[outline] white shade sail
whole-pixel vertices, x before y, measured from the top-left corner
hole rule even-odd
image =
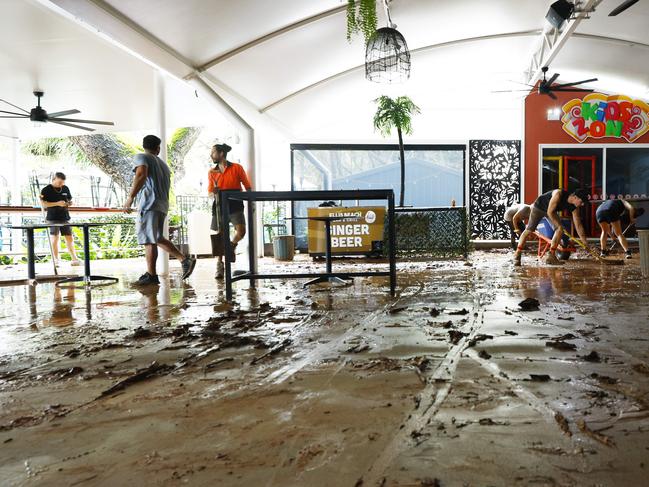
[[[486,137],[503,138],[521,137],[521,98],[526,93],[496,94],[494,90],[518,89],[546,24],[545,15],[551,2],[542,0],[393,0],[392,17],[412,51],[412,77],[406,84],[391,87],[367,82],[363,73],[364,45],[359,37],[349,44],[345,37],[345,2],[338,0],[240,0],[235,2],[226,0],[0,0],[3,14],[0,20],[0,96],[29,109],[35,103],[30,91],[37,86],[47,91],[43,103],[49,110],[80,109],[84,118],[116,121],[115,131],[151,126],[153,66],[160,66],[179,80],[199,74],[253,125],[262,121],[280,128],[289,140],[362,140],[378,138],[371,128],[372,99],[380,94],[409,95],[422,109],[422,115],[416,120],[414,137],[419,140],[455,140]],[[552,63],[551,72],[561,72],[560,83],[593,76],[601,79],[589,87],[641,97],[648,96],[649,74],[643,67],[649,57],[649,3],[641,2],[615,18],[607,15],[620,1],[604,0],[588,20],[583,20]],[[210,114],[179,81],[169,108],[169,124],[188,124]],[[27,121],[0,120],[0,134],[17,135],[34,130]],[[119,44],[140,57],[135,57],[114,44]],[[379,24],[385,23],[380,10]]]

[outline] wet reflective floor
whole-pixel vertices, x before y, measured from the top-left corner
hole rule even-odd
[[[0,287],[0,477],[2,485],[123,485],[342,486],[633,486],[646,485],[649,440],[649,281],[641,279],[637,259],[620,266],[605,266],[589,260],[572,260],[560,268],[545,267],[527,256],[523,268],[513,268],[505,251],[475,252],[468,261],[399,262],[399,295],[390,299],[386,278],[356,279],[352,286],[301,288],[302,281],[264,281],[254,288],[243,282],[235,284],[235,303],[225,303],[223,288],[213,280],[213,261],[200,260],[194,275],[182,284],[177,266],[159,287],[137,290],[127,285],[141,273],[141,261],[98,262],[95,271],[120,277],[119,284],[91,289],[57,289],[52,285]],[[322,265],[300,260],[288,265],[296,271],[321,270]],[[539,300],[538,309],[523,311],[517,304],[528,297]],[[269,261],[262,264],[268,272],[287,270]],[[380,265],[337,263],[338,268]]]

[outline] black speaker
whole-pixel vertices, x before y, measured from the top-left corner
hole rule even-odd
[[[557,29],[567,20],[571,17],[575,5],[566,0],[558,0],[551,5],[549,10],[546,16],[546,18],[551,25]]]

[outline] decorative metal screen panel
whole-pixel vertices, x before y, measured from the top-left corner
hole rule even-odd
[[[397,250],[399,257],[419,257],[423,256],[448,257],[467,256],[469,248],[468,226],[466,208],[462,207],[453,207],[449,208],[417,208],[407,209],[399,208],[395,210],[395,219]]]
[[[503,219],[505,209],[515,203],[519,202],[520,194],[521,164],[521,142],[517,140],[471,140],[469,150],[469,201],[471,228],[471,237],[478,239],[509,239],[509,231]]]

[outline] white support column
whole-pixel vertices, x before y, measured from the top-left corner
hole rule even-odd
[[[157,136],[162,140],[159,157],[168,164],[167,157],[166,112],[165,95],[165,80],[163,75],[160,71],[156,71],[154,75],[154,88],[155,126],[157,130]],[[168,275],[169,271],[169,254],[165,251],[159,248],[159,257],[158,261],[159,269],[158,273],[162,275]],[[168,220],[168,216],[165,220],[163,234],[165,238],[169,238]]]
[[[250,124],[226,102],[198,75],[188,80],[189,84],[193,86],[199,94],[219,108],[221,113],[241,136],[242,152],[244,156],[246,165],[245,169],[249,177],[253,190],[259,190],[258,181],[258,135]],[[255,225],[255,230],[257,238],[255,243],[257,248],[254,250],[258,258],[263,250],[263,245],[258,245],[262,238],[261,211],[256,211],[255,222],[248,222],[249,225]]]
[[[21,167],[19,162],[20,152],[19,148],[20,142],[18,138],[13,138],[11,142],[12,146],[11,165],[11,175],[10,180],[11,188],[11,199],[10,203],[14,206],[18,206],[21,205],[21,181],[19,169]],[[22,248],[22,231],[17,231],[15,230],[11,232],[12,237],[12,252]],[[11,215],[11,221],[12,225],[18,225],[22,224],[22,216],[17,213]]]

